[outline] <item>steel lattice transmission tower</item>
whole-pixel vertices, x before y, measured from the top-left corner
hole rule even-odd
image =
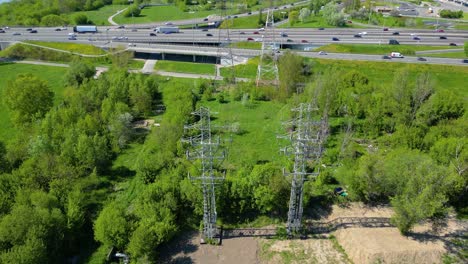
[[[267,15],[263,34],[262,39],[262,48],[259,62],[257,71],[256,84],[258,87],[260,84],[269,83],[278,86],[279,80],[278,66],[277,66],[279,46],[275,38],[276,37],[274,25],[274,16],[273,1],[270,1],[270,7],[267,12]]]
[[[217,0],[221,3],[220,7],[221,11],[221,24],[223,28],[219,27],[218,32],[218,41],[217,58],[215,70],[215,76],[220,76],[220,68],[225,67],[230,70],[228,75],[229,79],[235,83],[235,79],[234,56],[230,45],[231,43],[230,32],[229,28],[231,23],[233,23],[233,19],[228,14],[228,9],[226,4],[227,0]]]
[[[201,175],[195,177],[189,176],[190,180],[200,183],[203,194],[203,228],[202,243],[206,243],[207,240],[211,240],[218,237],[218,231],[216,225],[217,213],[216,208],[215,185],[222,183],[224,176],[220,176],[214,167],[216,160],[220,160],[224,158],[224,153],[220,153],[219,148],[220,143],[219,138],[217,140],[213,140],[211,132],[210,111],[207,107],[201,107],[196,111],[191,114],[199,117],[199,121],[195,124],[183,126],[186,131],[196,131],[197,135],[182,140],[191,144],[194,150],[192,151],[187,150],[186,154],[188,160],[198,160],[201,164]]]
[[[323,143],[326,138],[328,131],[328,124],[326,116],[314,121],[313,115],[318,109],[309,104],[300,104],[298,107],[291,110],[297,115],[293,120],[285,123],[289,129],[289,134],[284,138],[288,138],[292,144],[281,150],[287,155],[293,155],[294,159],[293,171],[289,173],[284,172],[285,175],[292,175],[292,181],[289,205],[287,225],[288,235],[292,236],[301,233],[302,229],[303,199],[303,190],[304,182],[317,176],[319,172],[311,172],[308,170],[309,164],[316,163],[321,158],[323,151]]]

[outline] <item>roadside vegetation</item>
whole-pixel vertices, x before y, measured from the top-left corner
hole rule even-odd
[[[263,45],[259,42],[247,41],[240,41],[242,42],[237,42],[230,44],[230,47],[233,48],[250,49],[261,49],[261,45]]]
[[[87,55],[103,55],[107,53],[106,51],[93,45],[76,43],[58,42],[33,41],[27,41],[25,42],[41,46],[48,47],[56,49],[65,51],[69,51],[73,53],[77,53]]]
[[[443,46],[427,46],[405,45],[389,45],[385,44],[381,45],[375,44],[330,44],[314,49],[314,51],[323,51],[337,53],[344,53],[367,54],[372,54],[377,55],[388,54],[392,52],[399,52],[405,55],[415,55],[417,51],[437,50],[450,49],[456,49],[459,47]]]
[[[421,56],[429,57],[433,57],[450,58],[459,58],[461,59],[468,58],[468,57],[465,52],[461,51],[459,52],[441,53],[435,53],[425,54],[421,54]]]
[[[172,72],[191,73],[196,74],[215,75],[215,65],[208,63],[197,63],[187,62],[171,61],[159,60],[155,66],[155,70],[158,70]]]

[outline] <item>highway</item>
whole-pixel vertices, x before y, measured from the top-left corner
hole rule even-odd
[[[231,30],[229,37],[225,35],[218,36],[218,29],[211,29],[208,31],[203,31],[199,29],[182,29],[179,33],[150,35],[150,33],[156,34],[153,30],[149,29],[139,29],[135,31],[130,29],[118,29],[115,27],[98,27],[99,32],[95,33],[77,34],[77,40],[68,40],[68,33],[72,33],[72,28],[62,31],[55,31],[55,28],[35,28],[39,33],[31,33],[24,28],[11,28],[4,33],[0,33],[0,41],[18,41],[33,40],[63,42],[82,42],[91,44],[96,41],[131,43],[220,43],[246,41],[261,41],[264,32],[253,29],[241,29]],[[401,44],[420,45],[434,45],[447,46],[451,43],[455,43],[458,46],[463,46],[464,42],[468,40],[468,31],[460,30],[448,30],[445,32],[437,32],[429,30],[391,29],[387,32],[380,29],[331,29],[319,30],[315,28],[307,29],[275,29],[275,41],[283,44],[322,45],[336,43],[346,43],[387,44],[390,39],[397,39]],[[365,32],[360,39],[353,36],[357,34]],[[287,36],[283,37],[279,36],[283,31]],[[339,39],[339,41],[332,41],[333,36]],[[392,32],[399,32],[399,35],[393,35]],[[13,35],[14,32],[20,33],[22,35]],[[421,40],[413,40],[417,36]],[[442,35],[447,39],[439,39]]]

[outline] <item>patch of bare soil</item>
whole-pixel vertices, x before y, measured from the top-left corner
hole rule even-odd
[[[270,264],[290,263],[293,264],[323,264],[335,264],[348,263],[345,255],[336,249],[330,239],[325,238],[323,239],[291,240],[278,240],[270,241],[263,239],[260,240],[261,245],[261,263]]]
[[[234,238],[224,239],[221,246],[203,244],[202,246],[200,243],[200,238],[198,232],[194,232],[182,239],[176,245],[172,245],[170,249],[172,252],[162,252],[163,257],[161,263],[182,264],[200,263],[207,264],[217,264],[221,263],[226,264],[241,264],[259,263],[257,258],[258,244],[258,240],[254,238]]]

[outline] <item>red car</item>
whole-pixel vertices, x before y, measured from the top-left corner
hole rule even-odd
[[[386,28],[383,28],[383,31],[388,31],[390,29]]]
[[[253,34],[259,34],[259,32],[258,31],[254,31]]]
[[[253,41],[254,39],[250,37],[246,39],[248,40],[246,41]]]
[[[437,29],[437,32],[444,32],[444,30],[442,29]]]
[[[306,40],[301,40],[302,43],[308,43],[308,41]]]

